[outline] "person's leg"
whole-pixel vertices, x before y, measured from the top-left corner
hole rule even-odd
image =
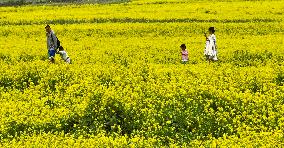
[[[49,59],[51,63],[55,63],[55,50],[54,49],[50,49],[49,52]]]
[[[213,58],[213,61],[218,61],[217,55],[216,54]]]
[[[209,65],[213,60],[213,56],[209,56],[208,61],[209,59]]]
[[[215,49],[213,52],[212,59],[213,63],[214,62],[218,60],[217,57],[217,51]]]
[[[207,60],[210,65],[210,56],[209,55],[205,55],[206,57],[206,62]]]
[[[71,59],[69,57],[67,60],[66,58],[66,63],[71,64]]]
[[[50,63],[55,63],[55,59],[53,57],[49,57]]]

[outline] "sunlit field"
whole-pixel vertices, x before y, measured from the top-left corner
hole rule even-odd
[[[0,147],[169,147],[283,147],[284,141],[283,133],[284,125],[284,1],[250,1],[238,0],[234,1],[220,0],[133,0],[119,3],[99,4],[46,4],[0,7]],[[49,63],[47,53],[45,27],[48,23],[51,26],[72,60],[72,64],[66,64],[56,55],[54,64]],[[205,43],[204,33],[210,26],[215,26],[218,48],[218,61],[208,64],[203,54]],[[189,54],[189,64],[181,64],[180,44],[186,44]]]

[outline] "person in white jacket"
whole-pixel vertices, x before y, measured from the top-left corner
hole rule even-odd
[[[218,60],[217,55],[217,48],[216,37],[214,33],[215,33],[215,31],[214,27],[210,27],[209,30],[209,34],[211,35],[207,36],[206,33],[204,34],[206,38],[206,43],[204,53],[205,56],[207,61],[210,63],[210,61],[216,61]]]
[[[59,52],[58,50],[57,54],[60,54],[62,60],[64,60],[67,64],[71,64],[71,60],[67,53],[62,46],[59,46]]]

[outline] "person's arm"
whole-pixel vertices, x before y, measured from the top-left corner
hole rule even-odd
[[[206,39],[207,41],[208,39],[208,37],[205,32],[204,35]]]
[[[62,55],[64,53],[62,51],[58,51],[55,53]]]
[[[57,39],[55,34],[54,33],[53,31],[51,34],[51,35],[54,47],[54,49],[57,49]]]
[[[187,51],[183,52],[182,50],[182,55],[188,55],[188,52]]]
[[[213,40],[214,46],[215,44],[215,49],[217,49],[217,47],[216,36],[214,36]]]
[[[46,41],[48,51],[50,48],[49,38],[49,34],[47,32],[46,34]]]
[[[47,50],[49,50],[49,46],[48,39],[47,37]]]

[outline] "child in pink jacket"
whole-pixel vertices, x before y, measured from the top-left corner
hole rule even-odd
[[[188,56],[188,52],[186,48],[186,46],[187,45],[183,44],[180,46],[181,50],[182,59],[181,63],[183,64],[187,64],[189,59]]]

